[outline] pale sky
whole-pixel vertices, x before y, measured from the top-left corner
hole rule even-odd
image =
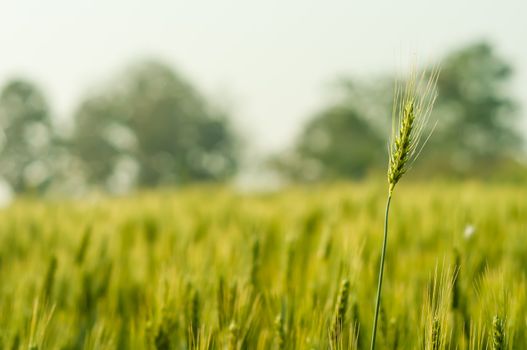
[[[168,1],[94,0],[86,1],[64,0],[19,0],[0,3],[0,83],[13,76],[24,76],[33,80],[44,89],[55,113],[61,118],[68,118],[81,98],[92,89],[138,58],[159,57],[185,76],[202,92],[216,101],[226,101],[232,108],[235,120],[250,137],[251,146],[260,151],[274,151],[289,144],[307,118],[328,100],[331,82],[341,74],[365,76],[371,73],[391,72],[414,55],[426,58],[439,57],[449,50],[478,39],[490,39],[515,68],[514,95],[527,107],[527,1],[447,0],[431,2],[420,0],[408,1],[280,0],[252,1],[248,0]]]

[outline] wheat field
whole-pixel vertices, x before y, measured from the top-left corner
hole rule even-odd
[[[365,183],[290,188],[275,193],[245,194],[225,187],[203,186],[179,190],[160,190],[117,198],[95,197],[80,200],[20,199],[0,211],[0,349],[367,349],[370,345],[386,192],[385,186]],[[402,184],[392,202],[389,237],[377,339],[377,349],[527,349],[527,190],[520,186],[438,183],[432,184]]]

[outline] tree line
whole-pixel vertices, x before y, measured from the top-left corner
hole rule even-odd
[[[53,123],[48,105],[42,92],[31,82],[24,80],[13,80],[6,85],[0,95],[0,115],[3,133],[0,155],[0,173],[16,193],[31,192],[36,193],[59,189],[65,191],[91,187],[97,187],[113,192],[132,187],[150,187],[163,185],[184,184],[195,181],[219,181],[227,179],[236,172],[238,164],[238,139],[225,112],[213,107],[193,86],[163,63],[150,61],[134,65],[118,76],[106,86],[83,100],[74,113],[72,130],[63,130]]]
[[[133,65],[79,103],[72,116],[73,126],[69,129],[62,128],[54,119],[44,93],[33,82],[17,78],[6,83],[0,94],[0,175],[16,193],[42,193],[52,191],[73,191],[95,187],[114,192],[137,188],[188,184],[192,182],[226,181],[240,169],[242,137],[235,132],[228,112],[213,105],[186,79],[161,62],[149,61]],[[513,71],[511,65],[488,43],[482,42],[465,46],[446,55],[441,61],[441,73],[438,83],[438,99],[433,117],[438,123],[415,172],[419,176],[438,175],[459,178],[475,176],[486,178],[526,178],[522,160],[524,148],[523,135],[518,130],[520,112],[509,90]],[[386,144],[390,126],[394,76],[343,77],[336,84],[336,99],[311,117],[291,148],[271,157],[267,165],[279,171],[284,177],[297,181],[320,181],[347,178],[360,179],[383,170],[387,160]]]

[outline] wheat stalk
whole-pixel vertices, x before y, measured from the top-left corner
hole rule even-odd
[[[432,324],[431,338],[431,342],[430,346],[431,350],[439,350],[441,346],[441,326],[439,318],[436,315],[433,319]]]
[[[493,317],[492,326],[492,350],[501,350],[505,349],[504,332],[504,323],[502,319],[498,316],[497,315]]]
[[[391,195],[395,186],[418,156],[426,143],[431,133],[424,137],[424,132],[429,120],[430,115],[437,95],[435,89],[439,73],[439,69],[433,69],[428,77],[425,71],[418,76],[415,72],[411,74],[404,88],[396,84],[395,89],[392,113],[392,131],[389,150],[389,161],[388,172],[389,194]]]
[[[238,340],[238,336],[239,328],[236,323],[232,321],[229,327],[228,340],[227,350],[235,350],[239,347],[237,346]]]
[[[345,320],[348,302],[348,299],[350,284],[348,280],[344,279],[341,284],[335,307],[330,333],[331,338],[336,345],[340,338],[342,333]]]
[[[276,318],[274,323],[275,329],[276,345],[278,350],[282,350],[285,349],[286,337],[286,336],[283,317],[280,313]]]
[[[376,302],[372,333],[371,350],[375,350],[375,344],[382,286],[387,241],[388,219],[391,198],[396,185],[418,156],[431,134],[431,131],[427,137],[423,137],[436,97],[436,85],[439,73],[439,69],[433,69],[428,76],[424,71],[418,75],[414,70],[403,88],[396,83],[392,113],[392,131],[389,149],[388,180],[388,195],[385,212],[384,233],[380,261]]]

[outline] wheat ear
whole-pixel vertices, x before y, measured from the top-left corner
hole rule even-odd
[[[392,133],[389,148],[389,161],[387,175],[389,186],[385,212],[384,233],[380,260],[375,311],[372,331],[371,350],[375,350],[375,344],[383,278],[384,265],[387,243],[388,219],[391,199],[395,186],[420,154],[430,135],[423,137],[436,97],[436,85],[440,69],[432,69],[430,75],[424,72],[420,74],[413,72],[403,88],[396,83],[392,113]]]

